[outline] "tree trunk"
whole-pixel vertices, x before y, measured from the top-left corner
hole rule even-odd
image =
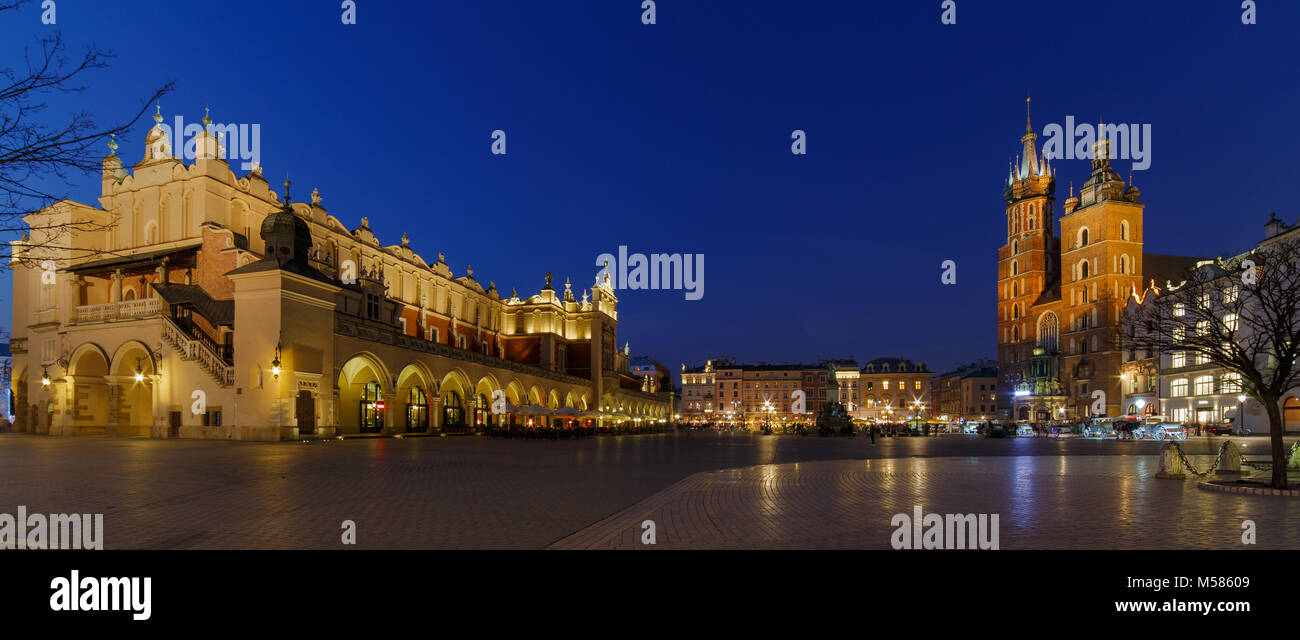
[[[1283,440],[1285,424],[1279,402],[1281,398],[1261,398],[1266,409],[1269,422],[1272,465],[1272,474],[1271,487],[1279,489],[1287,489],[1287,482],[1286,453]]]

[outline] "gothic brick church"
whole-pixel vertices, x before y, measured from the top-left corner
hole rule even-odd
[[[1104,391],[1105,416],[1119,416],[1122,397],[1120,379],[1121,352],[1119,343],[1122,311],[1126,298],[1152,280],[1160,283],[1196,259],[1143,253],[1143,205],[1138,188],[1124,181],[1111,165],[1108,141],[1101,137],[1093,146],[1091,173],[1075,195],[1073,185],[1057,219],[1056,214],[1056,175],[1047,157],[1040,155],[1028,114],[1020,155],[1012,165],[1004,187],[1007,237],[998,254],[998,410],[1003,419],[1039,421],[1080,419],[1094,414],[1090,407],[1100,398],[1094,391]]]

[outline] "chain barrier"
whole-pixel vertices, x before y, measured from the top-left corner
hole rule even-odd
[[[1221,445],[1213,463],[1205,472],[1198,472],[1188,459],[1176,441],[1171,443],[1177,453],[1183,466],[1194,475],[1198,477],[1206,477],[1216,472],[1223,460],[1224,454],[1231,443],[1226,441]]]
[[[1185,454],[1177,442],[1171,442],[1166,443],[1166,448],[1172,448],[1177,454],[1181,466],[1195,476],[1202,478],[1212,475],[1220,468],[1228,454],[1229,446],[1234,448],[1238,470],[1232,472],[1239,472],[1240,465],[1245,463],[1240,453],[1230,441],[1222,443],[1211,466],[1203,471],[1198,471]],[[1164,470],[1164,463],[1162,463],[1162,473]],[[1162,450],[1162,457],[1166,452]],[[1181,477],[1176,475],[1170,477]]]

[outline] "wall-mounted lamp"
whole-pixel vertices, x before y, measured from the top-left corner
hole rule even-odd
[[[137,365],[134,376],[136,382],[141,382],[144,380],[144,376],[142,368],[140,362],[143,358],[137,358]]]
[[[48,386],[51,382],[47,369],[43,367],[43,372],[42,376],[41,381],[42,386]]]
[[[281,371],[281,363],[280,359],[281,353],[281,344],[277,343],[275,350],[275,356],[272,362],[272,366],[271,370],[274,376],[278,381]]]

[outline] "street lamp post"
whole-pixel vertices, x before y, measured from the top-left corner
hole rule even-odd
[[[1243,434],[1245,429],[1244,420],[1244,403],[1248,397],[1244,394],[1237,396],[1239,403],[1237,418],[1237,423],[1235,431],[1239,434]]]

